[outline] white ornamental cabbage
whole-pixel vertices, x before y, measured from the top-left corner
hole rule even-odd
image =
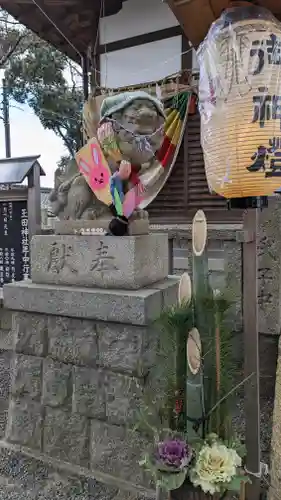
[[[237,470],[237,467],[241,466],[241,458],[234,449],[228,448],[224,444],[213,443],[211,446],[207,445],[203,446],[198,455],[195,465],[190,472],[190,479],[194,486],[199,487],[206,493],[214,494],[214,493],[219,492],[222,485],[230,482],[236,474]]]

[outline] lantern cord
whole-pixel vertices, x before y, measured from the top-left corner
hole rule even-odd
[[[49,16],[44,10],[37,2],[36,0],[32,0],[33,4],[37,7],[46,18],[55,28],[66,41],[75,51],[80,57],[81,58],[82,58],[82,54],[79,51],[74,45],[60,29],[54,21]]]

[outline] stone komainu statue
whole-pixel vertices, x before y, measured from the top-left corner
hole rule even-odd
[[[163,140],[165,116],[161,102],[147,93],[139,91],[137,92],[127,92],[105,98],[101,106],[100,121],[97,137],[112,173],[113,174],[118,170],[121,158],[130,162],[132,169],[131,177],[136,174],[141,178],[146,190],[145,199],[140,209],[144,209],[155,196],[159,190],[159,183],[163,174],[163,168],[154,154],[160,149]],[[53,214],[62,220],[73,220],[82,219],[90,220],[103,218],[111,215],[110,208],[106,205],[99,201],[88,185],[85,178],[78,170],[76,161],[72,160],[64,171],[58,168],[55,174],[55,183],[54,188],[50,194],[50,201]],[[129,177],[128,186],[131,179]]]

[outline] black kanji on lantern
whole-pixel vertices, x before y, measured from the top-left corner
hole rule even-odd
[[[258,87],[259,94],[253,96],[253,102],[254,106],[252,123],[259,122],[260,127],[264,128],[266,121],[273,120],[280,120],[280,131],[281,129],[281,96],[277,95],[269,95],[267,87]]]
[[[281,137],[274,137],[269,140],[269,147],[259,146],[256,152],[251,156],[251,160],[255,162],[246,169],[250,172],[257,172],[262,171],[265,173],[265,177],[277,177],[281,176]]]
[[[269,154],[268,148],[267,148],[263,146],[259,146],[256,152],[251,156],[251,160],[254,160],[254,162],[251,166],[247,167],[247,170],[251,172],[257,172],[261,170],[265,171],[266,169],[265,161],[268,159],[268,152]]]
[[[254,40],[252,43],[252,47],[250,51],[250,57],[257,57],[257,64],[253,72],[253,76],[261,73],[267,61],[269,65],[281,65],[281,39],[277,38],[275,34],[270,34],[269,38],[265,40]]]

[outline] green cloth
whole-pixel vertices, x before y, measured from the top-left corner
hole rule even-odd
[[[136,91],[132,92],[126,92],[107,97],[103,100],[100,111],[100,119],[101,121],[106,118],[112,116],[112,114],[125,108],[132,102],[137,99],[143,99],[148,100],[154,104],[160,115],[162,115],[165,119],[164,109],[162,104],[159,100],[147,93],[143,91]]]

